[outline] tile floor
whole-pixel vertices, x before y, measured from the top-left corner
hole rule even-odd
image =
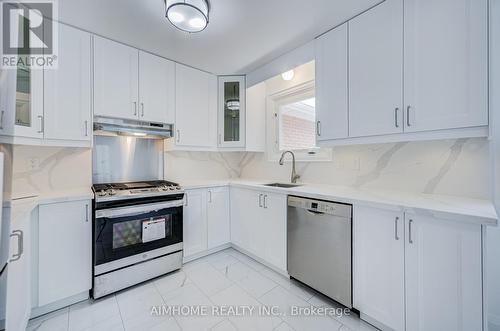
[[[284,277],[236,250],[228,249],[185,264],[181,270],[93,302],[89,300],[31,320],[27,330],[48,331],[106,331],[131,330],[135,331],[148,330],[152,331],[167,330],[199,331],[206,330],[222,331],[231,330],[275,330],[279,331],[294,330],[304,330],[367,331],[376,329],[358,318],[353,312],[350,316],[290,316],[290,306],[308,307],[312,306],[336,308],[341,306],[312,290]],[[208,306],[210,312],[212,306],[230,306],[273,307],[282,314],[271,316],[263,316],[256,313],[245,316],[230,316],[226,317],[209,314],[202,316],[177,314],[151,315],[152,306],[168,306],[195,305]]]

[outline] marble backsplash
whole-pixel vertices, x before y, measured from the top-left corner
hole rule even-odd
[[[30,146],[19,146],[15,145],[13,151],[13,170],[12,193],[14,198],[35,195],[42,195],[49,192],[86,188],[90,188],[92,184],[92,156],[91,149],[87,148],[72,148],[52,147]]]
[[[328,162],[297,162],[297,170],[303,182],[350,186],[371,189],[390,189],[414,192],[430,193],[489,199],[490,195],[489,142],[483,138],[465,139],[349,146],[334,147],[333,152],[333,160]],[[92,183],[92,149],[25,146],[14,146],[13,185],[13,197],[47,193],[52,191],[90,187]],[[164,178],[175,181],[214,180],[241,178],[289,182],[290,176],[290,163],[281,166],[275,161],[270,162],[264,153],[224,152],[164,152]]]
[[[303,182],[349,186],[372,189],[387,189],[434,194],[455,195],[474,198],[490,199],[489,160],[488,141],[482,137],[465,139],[380,144],[334,147],[333,152],[333,160],[328,162],[297,162],[297,170]],[[176,152],[165,152],[165,177],[170,180],[181,181],[238,178],[271,180],[288,182],[290,178],[290,163],[280,166],[276,161],[270,162],[264,153],[222,152]]]

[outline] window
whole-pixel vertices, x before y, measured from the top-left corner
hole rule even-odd
[[[300,101],[282,105],[279,109],[278,119],[279,123],[279,151],[292,150],[297,150],[312,149],[316,148],[315,133],[315,98],[309,98]]]
[[[293,151],[298,161],[330,161],[332,157],[331,149],[327,148],[320,148],[316,146],[316,131],[314,82],[308,82],[306,83],[280,92],[274,95],[269,96],[267,105],[268,113],[268,159],[272,161],[278,160],[282,152],[289,150]]]

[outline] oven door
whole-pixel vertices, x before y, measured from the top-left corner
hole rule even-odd
[[[96,266],[172,245],[182,243],[182,226],[183,200],[172,201],[96,210],[95,215],[95,234],[94,265]]]

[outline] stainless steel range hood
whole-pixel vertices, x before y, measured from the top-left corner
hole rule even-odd
[[[94,135],[117,135],[141,137],[148,138],[163,139],[172,137],[173,131],[173,124],[155,123],[136,120],[130,120],[110,118],[109,117],[95,116],[94,119]]]

